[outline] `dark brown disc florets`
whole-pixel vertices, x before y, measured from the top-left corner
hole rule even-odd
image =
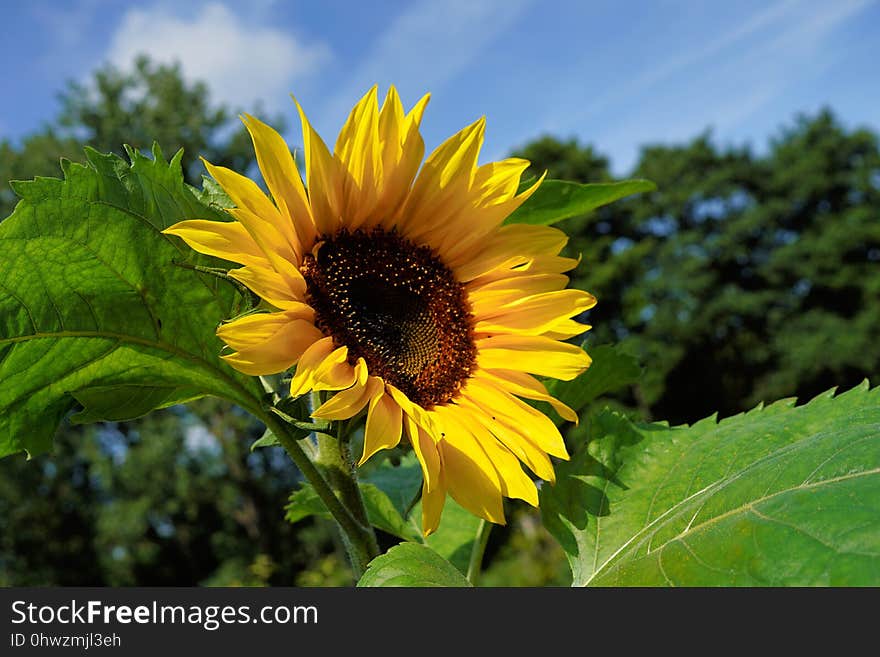
[[[415,246],[396,232],[376,228],[369,231],[342,231],[320,240],[312,253],[305,256],[302,271],[307,283],[308,302],[315,310],[315,324],[339,346],[347,346],[351,364],[363,356],[371,375],[379,376],[405,393],[410,400],[426,408],[450,401],[473,370],[476,354],[473,337],[473,320],[464,288],[428,246]]]

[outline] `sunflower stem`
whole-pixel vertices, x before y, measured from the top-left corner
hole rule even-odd
[[[356,578],[360,578],[370,560],[379,554],[375,534],[371,526],[362,522],[338,496],[342,492],[337,488],[338,482],[328,481],[306,454],[287,424],[271,413],[262,413],[261,418],[267,426],[275,435],[285,450],[314,489],[340,528],[352,565]],[[315,460],[319,462],[322,456],[319,450]],[[326,434],[318,434],[319,444],[321,438]],[[331,467],[331,472],[338,470]],[[328,456],[325,451],[324,458]]]
[[[380,553],[375,533],[369,521],[361,492],[357,480],[357,470],[346,438],[346,422],[335,422],[336,435],[316,431],[318,449],[315,462],[322,470],[335,494],[357,522],[359,530],[355,535],[343,532],[350,559],[356,577],[360,578],[369,562]]]
[[[485,520],[481,519],[473,545],[469,562],[467,573],[467,579],[473,586],[477,586],[481,572],[482,565],[482,561],[492,527],[492,523]]]

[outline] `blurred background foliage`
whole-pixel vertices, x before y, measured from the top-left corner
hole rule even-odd
[[[572,284],[595,293],[600,302],[589,314],[588,346],[615,342],[645,365],[642,379],[606,402],[648,419],[691,422],[717,411],[723,417],[784,396],[807,398],[835,385],[845,389],[876,373],[880,364],[880,150],[876,133],[844,127],[830,110],[795,118],[759,154],[746,147],[717,146],[708,132],[681,146],[647,145],[630,176],[655,180],[658,189],[559,225],[571,236],[568,252],[583,257]],[[312,519],[293,526],[283,522],[286,499],[299,480],[297,471],[279,449],[248,450],[263,428],[245,413],[218,400],[206,399],[127,422],[62,427],[53,452],[28,463],[22,455],[0,460],[0,585],[350,585],[342,547],[327,521]],[[141,57],[132,73],[106,68],[96,71],[90,84],[71,84],[60,96],[61,111],[55,122],[18,143],[0,142],[0,218],[10,215],[16,201],[7,180],[60,175],[59,157],[83,161],[82,146],[123,154],[123,142],[146,150],[155,139],[168,155],[183,147],[186,180],[198,186],[203,172],[198,156],[243,172],[254,170],[250,141],[231,108],[211,104],[204,85],[185,83],[177,67],[156,65]],[[522,505],[510,508],[508,526],[494,530],[487,551],[484,585],[507,586],[567,585],[571,577],[560,548],[544,529],[538,513]],[[580,182],[611,180],[609,161],[589,145],[544,135],[514,153],[532,161],[533,172]]]

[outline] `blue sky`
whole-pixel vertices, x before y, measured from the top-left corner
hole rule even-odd
[[[332,142],[351,105],[373,84],[396,84],[407,106],[428,90],[433,96],[422,127],[429,148],[484,113],[489,121],[483,161],[503,156],[514,147],[544,133],[577,137],[610,156],[616,174],[627,173],[643,143],[679,143],[711,126],[719,144],[749,142],[758,149],[798,112],[813,112],[828,104],[848,126],[865,125],[880,131],[880,0],[743,0],[565,1],[553,3],[537,0],[416,0],[411,2],[230,0],[121,2],[112,0],[20,1],[0,0],[0,60],[5,63],[0,89],[0,138],[17,140],[53,118],[58,111],[57,93],[68,79],[83,80],[105,61],[128,67],[135,52],[146,51],[157,60],[179,59],[187,76],[208,80],[215,98],[248,109],[259,99],[270,111],[288,113],[291,140],[299,143],[289,92],[295,93],[326,141]]]

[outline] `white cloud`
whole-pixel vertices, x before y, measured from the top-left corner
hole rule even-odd
[[[222,4],[209,2],[193,19],[180,18],[161,6],[148,9],[132,8],[126,12],[111,39],[105,59],[120,67],[129,67],[137,54],[145,53],[155,61],[165,63],[179,61],[184,75],[191,80],[203,80],[208,84],[214,100],[246,108],[261,99],[268,108],[285,107],[296,81],[314,73],[331,56],[328,47],[322,43],[308,43],[277,27],[251,24]]]

